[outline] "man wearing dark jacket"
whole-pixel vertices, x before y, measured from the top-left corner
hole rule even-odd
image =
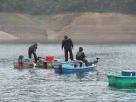
[[[37,54],[36,56],[37,43],[34,44],[29,47],[28,54],[28,55],[31,60],[32,54],[33,54],[35,61],[36,64],[37,62]]]
[[[79,60],[83,62],[83,64],[84,62],[86,66],[87,66],[98,63],[98,60],[101,58],[96,58],[96,60],[92,62],[88,62],[88,59],[87,61],[86,56],[83,50],[83,47],[79,47],[79,50],[76,55],[76,60]],[[82,66],[82,63],[80,63],[80,66]]]
[[[79,47],[79,50],[76,55],[76,60],[80,60],[84,62],[84,61],[86,58],[86,56],[84,52],[83,53],[83,48],[81,47]]]
[[[79,50],[76,55],[76,60],[79,60],[83,62],[83,64],[84,62],[87,67],[89,64],[89,62],[87,61],[85,53],[83,52],[83,48],[81,47],[79,47]],[[83,65],[81,64],[80,64],[81,66]]]
[[[73,55],[72,51],[73,47],[73,43],[71,39],[69,38],[67,37],[69,36],[64,36],[64,40],[62,42],[62,50],[64,47],[65,57],[65,61],[68,61],[68,52],[70,55],[70,59],[73,60]]]

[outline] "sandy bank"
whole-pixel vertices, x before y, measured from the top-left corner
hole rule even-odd
[[[53,43],[61,43],[62,40],[65,34],[72,38],[74,42],[81,43],[136,43],[136,15],[132,15],[116,13],[96,13],[88,12],[86,13],[78,13],[62,14],[54,15],[47,20],[49,21],[43,20],[47,18],[43,16],[42,21],[38,22],[35,18],[35,16],[23,14],[2,14],[0,16],[2,16],[3,16],[3,18],[1,17],[0,22],[1,27],[0,28],[1,32],[0,33],[1,39],[0,37],[0,42],[27,43],[32,42]],[[12,15],[12,19],[9,17]]]
[[[17,37],[11,34],[1,31],[0,32],[0,41],[4,41],[15,40],[19,39],[19,37]]]

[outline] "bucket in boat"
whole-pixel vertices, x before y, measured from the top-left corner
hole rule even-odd
[[[46,56],[45,59],[46,62],[53,62],[54,60],[54,56]]]

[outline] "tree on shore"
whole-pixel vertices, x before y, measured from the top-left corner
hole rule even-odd
[[[44,14],[55,13],[70,12],[81,12],[85,11],[108,12],[115,12],[132,13],[136,13],[136,0],[0,0],[0,12],[18,12],[34,14]]]

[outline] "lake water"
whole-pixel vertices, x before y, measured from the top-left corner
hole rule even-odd
[[[85,74],[81,74],[59,75],[55,74],[53,69],[26,69],[20,70],[14,69],[13,65],[13,61],[17,59],[20,54],[22,54],[27,57],[27,51],[30,44],[0,44],[0,102],[135,102],[136,98],[136,89],[118,89],[109,87],[108,84],[106,74],[110,72],[115,72],[120,71],[124,69],[129,69],[136,70],[136,46],[135,44],[105,45],[98,45],[100,44],[92,45],[75,45],[73,51],[75,56],[79,46],[84,47],[84,52],[86,53],[88,60],[93,60],[97,57],[101,58],[97,66],[97,72],[90,72]],[[39,44],[37,52],[38,56],[54,55],[57,58],[63,59],[63,52],[59,44]]]

